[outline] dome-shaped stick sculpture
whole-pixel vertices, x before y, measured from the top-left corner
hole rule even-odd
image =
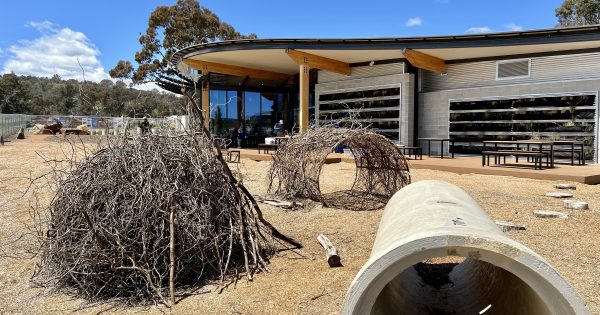
[[[351,152],[355,159],[356,169],[355,179],[351,190],[368,194],[383,196],[388,198],[401,188],[410,183],[409,167],[404,156],[395,144],[381,135],[371,132],[364,128],[337,128],[332,125],[313,127],[305,133],[295,135],[281,145],[273,156],[273,162],[269,172],[269,191],[290,198],[306,198],[325,203],[320,187],[319,180],[322,168],[326,161],[327,156],[338,146],[346,146]]]

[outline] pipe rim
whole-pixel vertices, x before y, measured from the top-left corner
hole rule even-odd
[[[477,238],[470,235],[453,235],[438,235],[417,239],[407,242],[396,242],[382,255],[370,258],[357,275],[350,286],[343,305],[342,314],[370,314],[376,300],[384,287],[393,279],[403,271],[419,262],[433,258],[449,256],[456,256],[479,259],[509,272],[523,281],[538,295],[551,311],[557,314],[591,314],[582,299],[568,282],[546,261],[527,247],[506,237],[490,239],[486,237]],[[431,244],[441,244],[436,246],[424,247]],[[550,293],[540,292],[548,289]]]

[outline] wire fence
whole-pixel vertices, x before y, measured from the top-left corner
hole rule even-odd
[[[29,121],[31,121],[31,115],[15,114],[0,114],[0,136],[6,137],[18,133],[20,128],[26,128]]]
[[[33,133],[43,130],[46,125],[58,122],[62,125],[62,129],[69,129],[80,128],[83,126],[93,134],[121,134],[127,130],[139,131],[139,125],[144,118],[118,117],[84,116],[33,115],[11,114],[0,114],[0,134],[5,137],[14,135],[18,132],[20,128],[24,128],[27,133]],[[157,133],[163,130],[177,131],[182,132],[188,128],[189,120],[187,116],[170,116],[164,117],[148,118],[151,131]]]

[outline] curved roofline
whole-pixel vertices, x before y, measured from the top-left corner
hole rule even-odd
[[[213,52],[222,51],[263,49],[317,49],[350,50],[379,49],[399,49],[403,48],[420,49],[451,48],[479,47],[540,44],[600,40],[600,25],[523,31],[479,34],[394,38],[390,37],[382,38],[358,38],[302,39],[298,38],[278,39],[248,39],[232,40],[192,45],[177,51],[170,60],[176,64],[181,60],[195,55]]]

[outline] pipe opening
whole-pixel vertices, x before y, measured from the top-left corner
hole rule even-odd
[[[464,314],[483,314],[487,315],[498,314],[537,314],[541,315],[552,314],[548,307],[529,285],[512,273],[502,268],[478,259],[453,256],[446,256],[422,261],[402,271],[385,286],[376,298],[371,314],[459,315]]]

